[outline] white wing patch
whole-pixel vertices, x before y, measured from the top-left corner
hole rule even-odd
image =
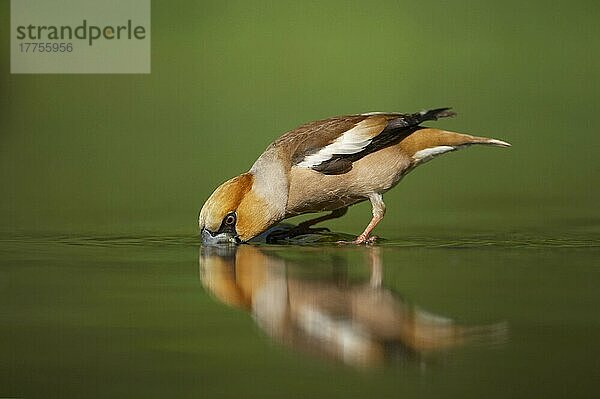
[[[331,159],[335,155],[345,155],[358,153],[368,146],[372,140],[372,129],[366,128],[360,123],[353,128],[345,132],[332,143],[324,147],[316,153],[309,155],[302,159],[296,166],[301,167],[311,168]]]
[[[419,163],[426,162],[432,159],[436,156],[454,150],[458,147],[448,146],[437,146],[435,147],[427,148],[416,152],[413,156],[414,160]]]

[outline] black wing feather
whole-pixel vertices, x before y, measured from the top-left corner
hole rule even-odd
[[[437,118],[455,116],[454,112],[450,111],[451,108],[441,108],[412,114],[397,115],[398,117],[389,121],[388,124],[380,134],[373,138],[370,144],[361,151],[353,154],[334,154],[332,158],[311,168],[326,175],[336,175],[346,173],[352,169],[352,163],[371,153],[397,143],[416,131],[422,129],[420,123],[430,120],[437,120]]]

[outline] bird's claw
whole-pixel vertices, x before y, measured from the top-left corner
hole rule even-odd
[[[358,236],[355,240],[351,241],[338,241],[337,244],[346,244],[361,245],[363,244],[368,245],[372,245],[376,243],[376,242],[379,238],[380,237],[376,236],[365,237],[361,235],[362,236]]]
[[[374,235],[375,236],[372,236],[367,239],[366,239],[365,243],[371,245],[376,243],[379,239],[379,237]]]

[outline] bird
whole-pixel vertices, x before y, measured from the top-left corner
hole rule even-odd
[[[410,171],[436,157],[472,145],[511,147],[508,142],[492,138],[474,136],[423,126],[424,122],[456,116],[452,108],[445,107],[412,113],[376,112],[338,116],[307,123],[285,133],[270,144],[248,171],[224,182],[210,195],[199,212],[198,223],[202,241],[204,245],[238,244],[247,242],[283,220],[298,215],[329,211],[329,214],[300,223],[290,234],[299,234],[310,231],[313,224],[343,216],[349,206],[365,201],[371,201],[372,217],[362,233],[348,244],[373,244],[378,237],[371,234],[376,225],[383,219],[386,209],[382,195],[395,186]]]

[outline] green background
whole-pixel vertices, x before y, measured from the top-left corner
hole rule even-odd
[[[334,115],[378,110],[410,112],[432,107],[453,106],[459,117],[434,124],[451,130],[499,138],[513,143],[513,149],[475,148],[438,159],[413,173],[386,196],[388,215],[378,230],[392,237],[414,229],[452,229],[459,224],[465,229],[486,230],[544,229],[548,226],[578,228],[598,222],[600,123],[596,114],[600,98],[600,7],[596,1],[559,2],[401,1],[378,2],[332,1],[286,2],[185,1],[152,3],[152,73],[148,75],[10,75],[9,70],[9,1],[0,6],[0,93],[0,215],[4,232],[31,232],[196,234],[197,211],[214,188],[223,181],[248,169],[265,147],[280,134],[304,122]],[[370,216],[366,203],[332,226],[347,231],[359,231]]]
[[[0,3],[0,288],[0,397],[46,398],[117,397],[303,398],[402,397],[589,398],[597,391],[600,319],[599,226],[600,122],[597,113],[600,97],[600,3],[593,1],[548,2],[544,1],[259,2],[201,1],[152,2],[152,73],[148,75],[10,75],[9,70],[9,1]],[[385,196],[388,213],[376,232],[387,239],[380,248],[344,246],[257,246],[265,255],[287,259],[289,275],[320,281],[330,273],[368,281],[372,250],[382,250],[383,290],[427,311],[469,325],[505,322],[509,331],[506,344],[465,346],[439,354],[439,364],[424,365],[416,361],[366,371],[317,358],[272,341],[251,313],[220,304],[200,283],[197,212],[217,184],[246,170],[274,138],[304,122],[334,115],[382,110],[408,112],[443,106],[453,106],[459,115],[430,125],[510,141],[513,148],[473,148],[440,158],[416,170]],[[335,232],[359,233],[371,215],[368,204],[360,204],[340,220],[328,224]]]

